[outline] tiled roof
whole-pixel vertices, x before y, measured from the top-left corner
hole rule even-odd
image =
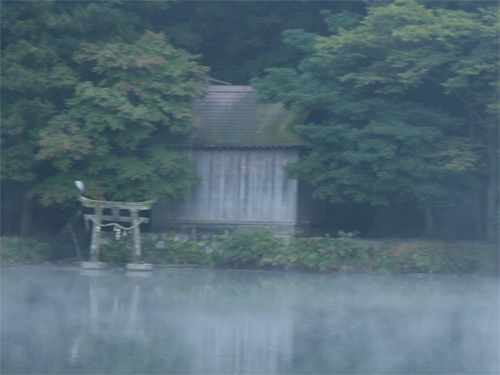
[[[213,85],[208,88],[208,93],[205,97],[194,104],[194,110],[201,118],[201,125],[192,131],[188,139],[183,143],[193,146],[252,147],[259,146],[284,147],[304,144],[300,137],[291,130],[291,126],[303,120],[303,115],[286,110],[281,103],[258,103],[258,92],[249,86]]]

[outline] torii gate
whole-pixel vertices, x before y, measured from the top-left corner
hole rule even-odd
[[[148,218],[139,217],[139,211],[146,210],[150,210],[156,199],[143,202],[121,202],[99,201],[86,198],[80,195],[78,198],[84,207],[94,208],[94,214],[84,214],[85,220],[91,220],[93,224],[90,253],[90,262],[82,262],[82,268],[95,269],[106,268],[107,264],[99,261],[100,236],[102,227],[112,226],[117,233],[117,238],[122,231],[132,231],[133,235],[133,246],[132,263],[126,265],[127,269],[134,270],[151,270],[153,265],[146,263],[140,263],[141,254],[140,231],[140,224],[149,222]],[[130,210],[130,216],[121,216],[118,210]],[[103,215],[103,209],[111,209],[114,215]],[[124,227],[115,221],[132,223],[130,227]],[[103,221],[110,221],[113,223],[102,224]]]

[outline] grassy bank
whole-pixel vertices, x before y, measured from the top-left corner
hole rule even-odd
[[[47,260],[52,257],[52,253],[50,244],[39,240],[17,236],[2,236],[0,239],[0,261],[12,263],[12,262],[19,263],[35,263]]]
[[[356,238],[352,234],[340,232],[337,238],[325,237],[297,238],[285,243],[276,238],[268,231],[260,230],[249,233],[240,233],[232,236],[206,237],[171,234],[144,234],[142,240],[143,261],[160,265],[170,264],[181,265],[189,264],[207,268],[260,269],[274,269],[331,272],[366,272],[386,274],[433,274],[437,273],[458,274],[499,274],[499,253],[497,245],[476,243],[449,243],[434,241],[402,241],[398,240],[371,242]],[[33,240],[16,237],[2,237],[0,258],[4,262],[38,262],[50,259],[53,254],[47,245]],[[119,264],[130,262],[131,248],[131,239],[127,237],[116,240],[108,237],[101,246],[101,261]]]

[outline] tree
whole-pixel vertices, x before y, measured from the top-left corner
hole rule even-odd
[[[180,131],[192,119],[188,102],[201,92],[202,83],[197,74],[205,74],[206,69],[195,63],[195,57],[173,48],[162,35],[144,32],[156,28],[149,21],[153,15],[168,10],[168,4],[163,2],[142,3],[100,2],[20,2],[2,3],[2,169],[3,201],[12,201],[22,191],[27,209],[23,211],[23,222],[29,222],[31,196],[36,193],[43,204],[74,201],[73,176],[85,180],[89,192],[100,198],[108,188],[111,197],[127,199],[157,196],[178,196],[182,186],[198,181],[190,172],[186,161],[154,144],[154,137],[169,130]],[[147,174],[153,175],[151,187],[142,182]],[[98,53],[98,46],[109,48],[107,55]],[[159,187],[166,178],[165,190],[160,194]],[[8,214],[17,213],[18,207],[12,207]],[[142,34],[141,42],[150,44],[140,46],[136,44]],[[165,80],[163,85],[155,80]],[[120,178],[112,178],[115,172]]]
[[[136,39],[141,35],[139,30],[149,25],[131,13],[136,10],[127,5],[120,8],[113,2],[97,2],[85,4],[76,2],[3,2],[2,7],[2,95],[3,100],[2,117],[3,132],[2,136],[3,150],[2,179],[21,181],[32,181],[36,174],[32,169],[40,164],[34,160],[38,140],[36,134],[56,112],[64,109],[66,99],[71,96],[75,86],[80,81],[82,72],[72,58],[73,53],[79,48],[80,42],[91,42],[111,40],[129,42]]]
[[[67,187],[76,179],[88,181],[88,192],[95,197],[119,200],[134,200],[150,198],[179,198],[187,187],[199,180],[189,172],[189,165],[186,160],[153,140],[152,135],[180,132],[196,122],[191,106],[192,100],[200,95],[204,88],[201,77],[207,70],[195,62],[192,55],[174,48],[165,41],[164,35],[148,32],[134,43],[84,44],[74,58],[79,63],[90,63],[96,76],[94,80],[76,84],[74,97],[67,100],[68,109],[53,117],[40,133],[40,149],[35,158],[42,160],[49,160],[58,171],[33,190],[41,195],[43,204],[61,203],[75,196]]]
[[[497,133],[491,125],[499,118],[493,107],[498,101],[498,88],[490,84],[498,81],[498,7],[478,8],[473,12],[444,9],[429,9],[413,1],[397,1],[389,6],[372,8],[360,23],[353,14],[346,13],[327,17],[332,35],[326,37],[291,30],[285,34],[285,41],[295,45],[308,53],[296,69],[271,69],[265,79],[253,81],[254,86],[272,100],[284,101],[288,106],[302,107],[311,111],[310,123],[299,127],[299,131],[313,142],[313,152],[289,168],[290,176],[310,180],[316,187],[316,195],[338,201],[345,199],[374,204],[389,204],[393,200],[414,199],[427,211],[428,230],[432,223],[431,206],[446,204],[459,193],[465,194],[474,179],[484,183],[483,176],[492,181],[498,180],[497,165],[483,157],[484,151],[498,156]],[[479,160],[489,166],[488,175],[482,176],[477,164]]]
[[[320,11],[325,8],[335,12],[342,10],[364,11],[366,5],[361,2],[317,1],[212,1],[188,2],[182,1],[173,4],[171,10],[155,20],[157,24],[161,23],[166,34],[170,36],[173,43],[193,53],[201,54],[201,63],[211,67],[212,77],[235,84],[247,84],[250,78],[262,75],[265,68],[272,66],[291,66],[301,59],[296,49],[281,43],[281,32],[286,29],[299,28],[321,33],[326,32],[326,28],[321,21]]]

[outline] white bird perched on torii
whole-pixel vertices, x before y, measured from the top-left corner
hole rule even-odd
[[[74,183],[77,189],[79,190],[80,194],[83,194],[84,190],[84,183],[81,181],[75,181]],[[84,220],[86,231],[89,232],[89,227],[88,220],[86,219]],[[77,214],[74,216],[79,216],[81,213],[81,207],[79,207]],[[81,258],[80,255],[79,258]]]
[[[80,194],[83,194],[84,190],[84,183],[81,181],[74,181],[75,185],[80,192]]]

